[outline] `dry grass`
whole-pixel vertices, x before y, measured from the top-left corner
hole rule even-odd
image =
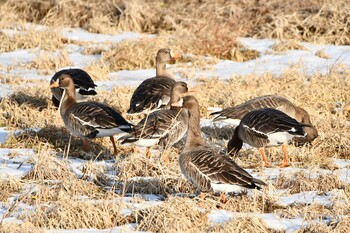
[[[217,225],[211,228],[209,231],[210,232],[226,233],[233,232],[237,233],[244,232],[255,232],[260,233],[279,232],[277,231],[273,231],[267,228],[266,224],[259,218],[257,217],[252,217],[246,216],[248,217],[236,217],[233,219],[223,224]]]
[[[63,51],[54,54],[54,53],[41,52],[33,61],[26,65],[27,68],[32,69],[37,69],[41,74],[45,75],[49,75],[53,74],[62,67],[72,66],[73,64],[70,59],[68,53],[68,52],[63,50]]]
[[[109,201],[91,202],[83,201],[72,201],[69,196],[67,199],[61,199],[56,203],[49,206],[38,206],[38,210],[34,213],[30,214],[25,214],[22,218],[33,223],[34,226],[45,228],[66,229],[94,228],[101,229],[108,228],[132,222],[135,219],[131,216],[123,216],[121,212],[123,207],[122,203],[116,203]]]
[[[52,30],[48,30],[40,31],[31,29],[22,33],[20,32],[13,35],[9,35],[5,33],[0,32],[0,39],[2,42],[0,48],[0,52],[8,52],[13,51],[19,49],[29,49],[38,48],[51,51],[57,50],[62,48],[65,43],[69,42],[65,39],[58,33]]]
[[[32,233],[34,232],[39,233],[43,233],[46,231],[44,230],[34,226],[31,222],[25,222],[21,224],[17,224],[12,222],[5,222],[1,224],[0,225],[0,232],[7,233]]]
[[[117,146],[122,151],[117,158],[111,154],[110,140],[99,139],[90,143],[91,153],[82,153],[82,140],[70,136],[68,132],[58,120],[58,115],[50,100],[51,95],[47,82],[22,81],[20,77],[0,75],[0,84],[16,84],[21,88],[11,96],[0,100],[0,125],[12,129],[41,128],[38,132],[29,129],[12,136],[0,147],[13,148],[33,148],[37,153],[27,161],[34,166],[21,180],[8,179],[0,182],[2,205],[10,210],[9,215],[21,213],[22,225],[9,224],[5,222],[0,224],[0,232],[40,232],[52,228],[74,229],[81,228],[96,228],[101,229],[131,223],[138,223],[137,230],[160,232],[272,232],[260,218],[243,215],[221,225],[209,225],[207,211],[220,209],[244,213],[274,213],[286,218],[301,217],[306,220],[320,220],[331,217],[333,221],[327,225],[313,223],[299,232],[349,232],[349,186],[345,187],[335,173],[313,177],[308,172],[282,173],[275,184],[270,184],[262,191],[254,191],[252,195],[230,195],[226,204],[220,202],[218,194],[207,194],[203,204],[196,195],[196,189],[181,176],[178,161],[180,150],[176,148],[169,151],[170,164],[165,165],[159,152],[152,152],[152,159],[145,158],[141,150],[133,146]],[[160,47],[170,47],[184,55],[177,66],[181,68],[191,62],[194,68],[215,63],[220,58],[243,62],[260,56],[256,51],[245,48],[236,41],[237,36],[244,36],[281,39],[282,43],[276,44],[273,50],[304,49],[298,41],[320,42],[345,45],[350,44],[350,35],[348,17],[349,1],[325,1],[317,0],[295,1],[267,0],[257,1],[191,1],[133,0],[129,1],[109,0],[85,1],[77,0],[39,1],[8,0],[0,2],[0,27],[20,31],[12,35],[0,33],[1,44],[0,52],[37,48],[45,50],[25,68],[38,69],[42,74],[53,75],[57,69],[72,64],[65,50],[61,50],[66,43],[74,43],[85,46],[84,55],[101,55],[101,60],[84,68],[90,73],[94,80],[106,80],[111,71],[126,69],[154,68],[155,54]],[[308,169],[319,167],[330,170],[338,169],[332,162],[333,158],[350,159],[349,113],[347,107],[349,103],[350,76],[344,69],[334,66],[326,76],[317,74],[308,77],[292,68],[277,78],[269,74],[259,77],[253,74],[222,81],[216,79],[196,80],[201,83],[196,89],[202,116],[209,119],[208,106],[226,107],[238,104],[257,96],[267,94],[283,95],[308,111],[320,134],[316,146],[305,145],[299,148],[289,147],[288,151],[293,166]],[[91,32],[112,34],[122,30],[157,34],[157,37],[145,37],[141,39],[124,41],[108,49],[99,46],[89,47],[83,42],[68,40],[51,28],[43,31],[25,30],[27,22],[55,26],[81,27]],[[328,206],[317,204],[305,205],[279,206],[277,188],[289,189],[290,193],[309,191],[325,192],[337,189],[337,195]],[[121,195],[114,193],[159,194],[166,200],[160,205],[139,210],[131,215],[123,215],[123,208],[131,208]],[[122,87],[100,92],[92,99],[111,105],[123,114],[127,111],[133,89]],[[221,138],[230,138],[232,130],[206,129],[207,141],[223,149]],[[235,160],[244,167],[262,161],[257,150],[242,150]],[[67,159],[73,157],[88,159],[81,167],[82,176],[74,173]],[[101,159],[115,159],[113,180],[107,173],[111,171],[94,162]],[[273,148],[266,153],[271,162],[282,162],[282,152],[280,148]],[[30,210],[23,211],[8,198],[19,194],[18,200],[29,206]],[[134,197],[131,202],[141,204],[146,201]],[[327,55],[319,51],[316,55],[326,59]],[[17,67],[0,67],[3,71]],[[172,197],[179,193],[184,193],[183,197]],[[185,76],[191,78],[191,73],[183,72]],[[138,119],[126,117],[136,123]],[[61,49],[58,53],[50,52]]]
[[[103,1],[83,1],[77,0],[63,1],[34,1],[28,2],[21,0],[8,0],[2,2],[0,13],[2,27],[11,27],[7,22],[29,22],[57,26],[80,27],[92,32],[103,33],[114,33],[118,31],[133,31],[151,33],[160,33],[165,32],[180,36],[188,35],[189,40],[184,37],[185,41],[195,54],[205,53],[220,57],[227,56],[234,46],[236,36],[243,36],[284,39],[294,39],[307,41],[340,44],[350,44],[348,19],[346,16],[349,10],[349,1],[331,1],[314,0],[287,2],[280,0],[266,1],[218,1],[212,0],[204,1],[178,1],[172,2],[157,0],[142,1],[138,0],[126,1],[113,0]]]
[[[293,194],[308,191],[318,191],[325,192],[330,191],[334,189],[341,189],[344,187],[338,175],[330,174],[320,174],[315,178],[311,177],[311,173],[305,172],[298,172],[292,173],[281,173],[278,178],[276,183],[276,187],[283,189],[289,189],[290,193]]]
[[[295,40],[284,40],[286,41],[282,41],[278,42],[271,47],[273,50],[278,52],[290,50],[307,50],[304,46],[297,41]]]
[[[20,192],[23,186],[23,185],[20,180],[13,178],[10,177],[9,179],[3,180],[0,181],[0,188],[2,191],[2,196],[0,197],[0,201],[3,202],[4,202],[14,193]]]
[[[138,230],[144,231],[159,232],[201,232],[208,227],[207,215],[206,211],[201,211],[196,208],[196,203],[192,200],[175,197],[171,197],[165,201],[162,205],[157,206],[146,209],[139,212],[137,220],[138,224]]]
[[[198,197],[192,199],[185,195],[196,193],[195,188],[181,176],[177,160],[179,152],[176,148],[169,151],[170,165],[165,165],[159,152],[152,152],[152,158],[148,159],[134,146],[121,146],[122,151],[115,161],[115,181],[106,177],[104,168],[95,165],[92,160],[85,163],[82,177],[77,177],[72,171],[67,162],[54,156],[54,150],[59,151],[59,155],[67,156],[67,146],[69,142],[69,134],[57,122],[56,110],[51,107],[50,92],[46,85],[39,83],[33,87],[16,93],[0,102],[0,123],[15,129],[24,129],[30,127],[41,127],[39,132],[28,131],[10,138],[3,147],[35,148],[38,153],[32,160],[34,167],[21,181],[31,184],[36,190],[22,195],[23,202],[40,209],[36,213],[28,211],[21,216],[26,222],[32,223],[36,227],[74,229],[84,227],[104,228],[137,221],[139,230],[164,232],[170,229],[193,232],[237,232],[252,229],[259,232],[271,232],[260,219],[245,217],[234,219],[222,225],[208,226],[207,213],[197,209],[204,206],[207,211],[219,208],[228,211],[258,213],[275,213],[285,217],[301,217],[309,220],[320,219],[330,215],[335,219],[340,213],[345,216],[349,214],[349,210],[342,201],[349,196],[342,196],[330,206],[315,205],[283,207],[278,205],[278,196],[273,194],[273,188],[289,188],[291,193],[313,190],[323,192],[335,189],[344,189],[339,177],[333,174],[310,178],[309,173],[284,174],[279,177],[275,186],[270,185],[262,192],[258,191],[250,195],[230,196],[225,204],[219,202],[219,196],[208,194],[202,205]],[[347,103],[349,98],[346,94],[349,87],[349,76],[335,71],[326,76],[316,75],[308,77],[296,72],[287,72],[277,79],[269,74],[259,78],[253,75],[234,77],[228,81],[211,80],[202,82],[202,86],[196,86],[196,97],[200,100],[202,116],[208,116],[207,106],[220,106],[225,107],[240,103],[255,96],[266,94],[282,94],[310,112],[313,122],[319,130],[320,135],[319,142],[314,146],[306,145],[300,148],[288,147],[291,160],[297,167],[307,168],[321,167],[334,170],[330,164],[331,158],[348,158],[349,135],[346,130],[348,117],[343,113],[334,111],[335,101]],[[114,200],[120,196],[112,192],[116,190],[136,194],[159,194],[167,198],[162,205],[141,210],[136,215],[121,216],[121,208],[127,206]],[[76,157],[106,159],[115,159],[110,154],[111,145],[108,140],[91,143],[92,155],[84,155],[81,151],[82,141],[72,138],[70,151],[67,157]],[[101,91],[94,99],[109,104],[124,113],[128,107],[128,102],[132,93],[131,89],[123,87],[114,89],[109,92]],[[253,161],[260,162],[258,150],[243,150],[235,160],[243,166]],[[282,161],[282,151],[277,147],[267,153],[270,160],[276,162]],[[216,142],[224,133],[219,131],[215,132],[207,130],[209,142]],[[343,229],[348,225],[341,221],[328,229]],[[176,193],[185,193],[184,197],[171,197]],[[9,196],[15,192],[7,186]],[[321,86],[328,86],[328,91],[322,91]],[[146,179],[138,179],[132,177],[151,177]],[[81,197],[86,197],[89,201],[82,201]],[[94,223],[90,219],[99,219]],[[306,102],[313,103],[305,106]]]

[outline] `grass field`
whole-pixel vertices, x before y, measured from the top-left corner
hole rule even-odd
[[[350,32],[350,1],[325,1],[317,0],[295,1],[216,0],[180,1],[139,0],[123,1],[112,0],[82,1],[77,0],[39,1],[7,0],[0,3],[0,232],[274,232],[349,232],[350,228]],[[166,165],[157,147],[152,149],[150,159],[145,158],[145,149],[130,145],[117,145],[121,153],[117,156],[113,156],[113,149],[107,138],[90,142],[91,153],[82,152],[83,141],[69,135],[51,101],[49,81],[55,72],[64,67],[77,66],[87,71],[98,84],[98,95],[92,98],[114,107],[129,121],[136,123],[141,119],[125,115],[133,91],[142,80],[154,76],[155,54],[161,47],[169,47],[183,55],[179,62],[169,67],[174,76],[189,83],[196,91],[195,95],[200,103],[202,131],[206,141],[223,154],[233,128],[213,124],[209,115],[213,108],[225,108],[265,94],[274,94],[286,97],[309,112],[312,122],[319,131],[316,145],[288,146],[292,166],[288,168],[251,168],[251,164],[261,163],[258,149],[244,148],[235,159],[238,164],[268,184],[262,191],[251,190],[241,195],[231,195],[225,204],[221,203],[217,194],[207,194],[203,203],[196,194],[196,190],[181,174],[177,161],[184,142],[179,143],[169,151],[170,163]],[[268,160],[276,164],[282,161],[282,148],[270,148],[267,153]]]

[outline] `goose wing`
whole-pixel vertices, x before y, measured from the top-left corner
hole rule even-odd
[[[250,174],[240,167],[232,160],[226,156],[222,156],[215,154],[212,150],[208,149],[200,149],[202,150],[191,151],[188,155],[184,155],[184,160],[186,164],[187,175],[204,191],[211,190],[211,183],[222,184],[227,184],[236,185],[248,188],[261,188],[256,184],[265,185],[265,183],[252,177]]]
[[[73,69],[64,69],[57,72],[55,74],[51,79],[50,84],[51,84],[57,80],[59,76],[60,76],[63,74],[67,74],[72,77],[76,88],[82,88],[86,90],[93,89],[97,86],[93,81],[90,75],[85,71],[81,69],[77,69],[75,68]]]
[[[243,103],[239,105],[227,108],[217,112],[212,113],[209,115],[218,115],[212,120],[217,121],[218,121],[229,118],[234,119],[241,119],[245,116],[244,115],[251,111],[258,109],[265,108],[275,108],[277,109],[281,107],[286,104],[288,104],[293,105],[290,101],[283,97],[272,95],[268,95],[264,96],[261,96],[250,100]]]
[[[304,134],[302,128],[303,124],[301,124],[281,111],[271,108],[265,108],[263,109],[255,110],[248,113],[242,118],[241,123],[243,124],[243,128],[248,129],[248,128],[253,131],[257,134],[269,134],[279,132],[288,132],[292,134],[301,133],[302,136]]]
[[[124,140],[123,143],[136,141],[140,139],[158,139],[166,136],[173,128],[177,127],[180,123],[177,118],[180,116],[180,111],[176,110],[162,110],[151,113],[147,116],[138,123],[129,134],[119,139]]]
[[[119,128],[122,130],[128,131],[131,127],[131,124],[126,121],[122,116],[109,106],[100,103],[94,102],[83,102],[81,103],[77,103],[74,108],[70,112],[71,117],[82,125],[92,127],[96,129],[104,129]]]
[[[140,84],[133,94],[130,103],[130,107],[128,111],[129,114],[136,113],[141,113],[147,110],[152,110],[160,107],[167,104],[170,100],[170,94],[171,90],[175,83],[175,80],[167,77],[156,77],[147,79]],[[163,101],[165,96],[169,100],[164,102]]]

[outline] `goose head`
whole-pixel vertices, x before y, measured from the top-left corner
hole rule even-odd
[[[58,88],[56,87],[63,88],[73,88],[74,90],[74,83],[73,79],[70,75],[66,74],[62,74],[55,82],[50,85],[50,88]]]
[[[159,50],[156,57],[156,62],[159,63],[163,64],[166,63],[175,63],[175,61],[181,57],[181,55],[176,53],[174,53],[168,48],[163,48]]]

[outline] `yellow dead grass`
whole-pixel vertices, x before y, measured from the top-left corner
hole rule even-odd
[[[171,197],[166,200],[164,204],[140,211],[138,214],[138,230],[144,231],[159,232],[202,232],[208,227],[207,215],[206,211],[198,210],[195,206],[195,202],[192,200],[175,197]]]
[[[32,69],[37,69],[41,74],[48,75],[53,74],[58,70],[63,67],[72,66],[73,64],[70,59],[67,51],[63,50],[55,54],[51,53],[42,52],[30,63],[26,65],[27,68]]]
[[[23,32],[19,32],[12,35],[7,34],[0,31],[0,39],[2,42],[0,46],[0,52],[8,52],[13,51],[19,49],[29,49],[38,48],[51,51],[62,48],[65,43],[68,43],[68,40],[64,39],[60,34],[55,31],[51,30],[45,30],[41,31],[32,29],[30,29]]]

